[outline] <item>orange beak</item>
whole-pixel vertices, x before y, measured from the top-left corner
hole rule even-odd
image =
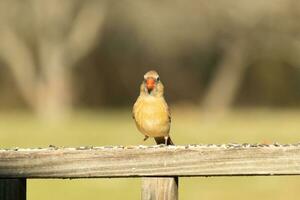
[[[152,91],[154,89],[155,85],[155,80],[151,78],[150,78],[146,80],[146,86],[148,91]]]

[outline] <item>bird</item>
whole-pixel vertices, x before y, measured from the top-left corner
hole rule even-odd
[[[140,93],[133,107],[132,115],[138,130],[145,136],[144,141],[150,137],[154,138],[157,144],[174,145],[169,135],[171,122],[171,116],[170,112],[169,107],[164,97],[164,86],[160,79],[159,75],[156,71],[152,70],[145,73],[143,81],[140,86]]]

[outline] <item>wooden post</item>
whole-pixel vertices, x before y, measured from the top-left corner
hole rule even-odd
[[[143,178],[142,181],[142,200],[178,200],[178,177],[153,177],[149,178]]]
[[[142,200],[178,200],[178,177],[151,177],[147,178],[143,178],[142,181]],[[161,138],[155,138],[155,140],[158,145],[163,144],[164,144],[165,140],[164,136]],[[170,144],[174,145],[169,136],[168,141],[168,145]]]
[[[0,199],[3,200],[26,200],[26,179],[0,179]]]

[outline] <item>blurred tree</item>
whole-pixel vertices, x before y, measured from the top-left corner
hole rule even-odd
[[[242,84],[248,68],[254,64],[266,68],[267,73],[260,73],[266,83],[269,80],[270,72],[275,73],[276,66],[286,63],[293,65],[299,64],[299,49],[296,47],[300,39],[299,35],[300,29],[297,19],[299,15],[299,2],[295,0],[279,0],[263,2],[246,0],[237,2],[233,0],[223,1],[211,0],[213,1],[200,1],[192,0],[188,3],[177,0],[160,2],[152,1],[145,1],[132,4],[132,10],[129,14],[131,20],[136,26],[141,38],[144,40],[146,49],[154,54],[163,55],[169,58],[169,63],[173,62],[174,58],[178,58],[187,51],[191,53],[197,53],[199,47],[215,54],[221,52],[221,55],[215,66],[209,66],[210,69],[206,75],[212,74],[211,78],[207,79],[208,83],[203,83],[208,85],[204,92],[199,90],[204,110],[209,111],[219,111],[224,112],[230,109],[240,93],[240,89],[246,89]],[[278,93],[272,93],[273,98],[264,97],[274,101],[278,98],[284,98]],[[290,88],[286,80],[281,83],[283,88]],[[210,51],[218,43],[217,48],[221,49],[221,51]],[[287,78],[282,73],[277,75],[283,80]],[[191,92],[195,91],[199,86],[193,85]],[[197,65],[201,68],[201,60]],[[267,65],[261,65],[261,63],[270,63]],[[266,95],[269,93],[265,92],[260,95]],[[183,77],[182,82],[186,83]],[[270,85],[266,90],[271,89]],[[178,70],[178,74],[183,74]],[[275,60],[276,65],[272,64]]]
[[[232,106],[238,91],[241,86],[242,79],[246,71],[247,65],[248,67],[246,52],[246,41],[242,39],[235,39],[238,41],[233,41],[229,44],[229,47],[226,46],[224,49],[223,57],[218,66],[212,81],[207,90],[207,93],[204,97],[202,104],[204,111],[208,114],[212,112],[220,112],[224,113]]]
[[[0,5],[0,27],[0,56],[7,64],[14,76],[17,84],[26,102],[34,109],[36,113],[45,118],[55,119],[64,116],[70,108],[72,100],[71,75],[72,67],[94,47],[96,42],[99,38],[103,27],[106,10],[106,2],[97,0],[77,1],[79,0],[67,0],[63,1],[55,0],[48,1],[32,0],[28,1],[12,0],[1,0]]]
[[[143,73],[151,68],[159,71],[165,84],[168,98],[172,102],[202,103],[204,110],[229,110],[235,105],[288,105],[295,101],[294,105],[299,105],[300,93],[299,95],[300,65],[300,25],[298,21],[300,10],[300,3],[296,0],[275,0],[271,1],[247,0],[237,1],[233,0],[221,1],[216,0],[162,1],[140,1],[128,0],[120,1],[114,0],[107,2],[93,0],[83,1],[75,0],[40,2],[36,0],[23,1],[19,0],[0,0],[1,40],[0,54],[12,70],[23,95],[37,112],[61,110],[61,112],[69,106],[74,93],[78,96],[76,105],[85,106],[113,106],[130,105],[134,100]],[[101,32],[102,42],[96,40]],[[103,28],[104,15],[107,20]],[[0,102],[5,93],[0,94]],[[77,67],[74,71],[74,66],[84,66],[84,68]],[[71,86],[71,78],[75,80]],[[1,69],[1,73],[6,73]]]

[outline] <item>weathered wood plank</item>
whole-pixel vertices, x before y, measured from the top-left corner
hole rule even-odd
[[[178,198],[178,178],[176,177],[158,177],[160,178],[153,177],[143,178],[142,181],[142,200],[177,200]]]
[[[100,177],[134,177],[185,176],[220,176],[243,175],[300,175],[300,145],[247,145],[249,144],[241,145],[232,144],[228,145],[204,145],[170,146],[166,147],[158,146],[105,147],[83,148],[66,148],[24,149],[0,150],[0,178],[77,178]]]
[[[3,200],[26,200],[26,179],[0,179],[0,199]]]

